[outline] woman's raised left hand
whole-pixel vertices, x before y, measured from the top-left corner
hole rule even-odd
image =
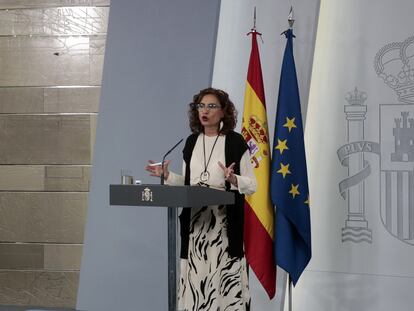
[[[233,163],[227,167],[222,163],[219,161],[218,160],[218,164],[223,171],[225,180],[237,187],[237,178],[235,174],[234,173],[234,169],[235,163]]]

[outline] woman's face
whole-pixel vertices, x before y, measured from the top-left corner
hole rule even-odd
[[[214,129],[214,128],[218,130],[220,121],[224,116],[224,112],[217,97],[211,94],[207,94],[201,99],[200,104],[204,104],[204,108],[199,108],[198,111],[199,119],[201,123],[204,128]]]

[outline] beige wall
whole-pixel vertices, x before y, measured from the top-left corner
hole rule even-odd
[[[61,307],[75,307],[76,300],[90,177],[90,170],[100,90],[110,0],[41,0],[8,0],[0,2],[0,305],[15,305]]]

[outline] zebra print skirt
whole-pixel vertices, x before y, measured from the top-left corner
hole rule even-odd
[[[225,311],[241,311],[249,309],[250,299],[248,284],[248,279],[245,258],[240,259],[228,257],[228,241],[226,227],[226,210],[224,206],[209,206],[198,209],[193,209],[191,215],[188,259],[181,259],[180,266],[180,279],[178,297],[178,309],[188,311],[200,311],[204,310]]]

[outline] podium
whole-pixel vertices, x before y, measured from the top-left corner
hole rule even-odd
[[[142,185],[110,185],[110,205],[133,206],[162,207],[167,207],[168,219],[168,311],[176,311],[177,303],[177,285],[176,266],[177,254],[176,247],[177,225],[177,207],[188,207],[195,208],[210,205],[225,205],[234,203],[234,193],[223,191],[211,188],[199,186],[173,186],[153,184],[144,184]]]

